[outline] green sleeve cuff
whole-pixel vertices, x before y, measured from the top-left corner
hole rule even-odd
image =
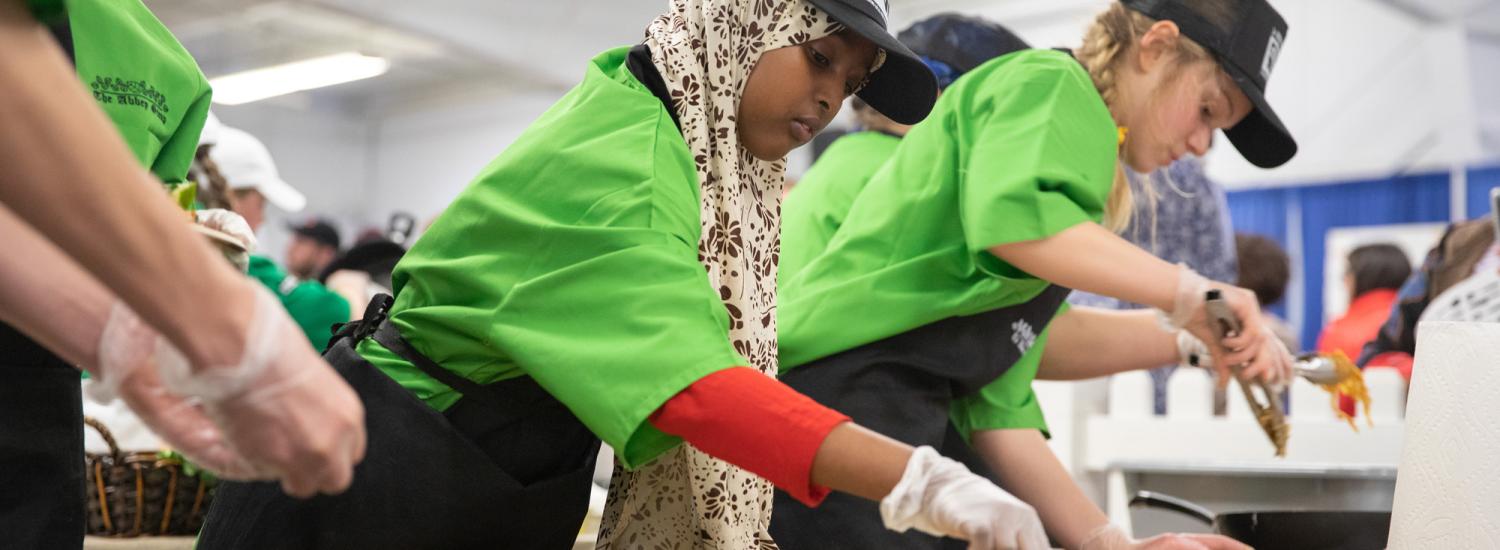
[[[973,432],[983,430],[1006,429],[1038,429],[1047,437],[1051,437],[1039,402],[1030,384],[1036,376],[1050,332],[1050,327],[1042,331],[1034,344],[1021,359],[1004,374],[974,394],[956,400],[950,409],[950,419],[966,442]],[[1053,318],[1067,311],[1068,305],[1063,303]]]

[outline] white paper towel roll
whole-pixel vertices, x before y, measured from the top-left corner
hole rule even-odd
[[[1394,500],[1389,549],[1403,550],[1500,548],[1500,324],[1461,322],[1423,322],[1417,330],[1419,337],[1406,413],[1405,434]]]

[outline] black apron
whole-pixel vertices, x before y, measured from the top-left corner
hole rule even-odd
[[[1019,361],[1056,312],[1071,290],[1053,284],[1028,302],[969,316],[949,318],[794,368],[781,376],[780,380],[826,406],[850,416],[855,423],[913,446],[928,445],[993,481],[995,476],[950,423],[949,410],[954,400],[973,394],[1004,374]],[[838,492],[831,493],[817,509],[811,509],[781,491],[777,491],[770,532],[782,550],[883,549],[967,549],[967,542],[927,535],[912,529],[900,534],[885,528],[880,518],[879,503]]]
[[[352,485],[344,494],[300,500],[286,496],[275,482],[224,482],[219,488],[196,547],[200,550],[239,549],[508,548],[571,549],[586,512],[599,441],[570,411],[527,376],[482,386],[452,373],[414,351],[385,318],[391,297],[382,295],[373,300],[363,320],[339,328],[324,356],[359,395],[365,407],[368,444],[366,457],[356,468]],[[367,336],[463,395],[459,402],[440,414],[354,352],[354,346]]]
[[[0,543],[4,548],[62,550],[82,548],[86,524],[86,500],[80,371],[9,325],[0,322]],[[73,56],[72,34],[66,17],[47,23],[47,28],[71,60]]]

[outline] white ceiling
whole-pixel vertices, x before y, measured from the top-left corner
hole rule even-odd
[[[606,48],[638,41],[646,24],[666,6],[667,0],[558,0],[536,1],[428,0],[145,0],[198,60],[209,77],[351,49],[392,59],[391,72],[373,79],[274,100],[289,105],[343,110],[353,114],[374,114],[453,95],[564,90],[579,79],[584,61]],[[899,27],[941,10],[978,13],[1022,30],[1042,47],[1074,43],[1082,22],[1108,0],[892,0],[893,26]],[[1369,0],[1387,4],[1414,17],[1433,22],[1464,20],[1473,33],[1500,41],[1500,0]]]

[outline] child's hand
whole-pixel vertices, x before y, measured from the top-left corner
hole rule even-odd
[[[1118,526],[1111,524],[1105,524],[1092,532],[1079,546],[1079,550],[1251,550],[1248,546],[1223,536],[1206,534],[1164,534],[1143,540],[1133,540]]]
[[[1234,367],[1245,365],[1248,372],[1268,381],[1277,381],[1283,371],[1280,354],[1262,353],[1263,341],[1270,333],[1262,317],[1254,292],[1228,284],[1215,282],[1204,278],[1185,266],[1180,266],[1173,310],[1169,313],[1168,324],[1189,332],[1208,346],[1222,387],[1232,377]],[[1240,326],[1235,330],[1221,336],[1215,320],[1211,318],[1206,307],[1206,296],[1209,290],[1217,290]]]

